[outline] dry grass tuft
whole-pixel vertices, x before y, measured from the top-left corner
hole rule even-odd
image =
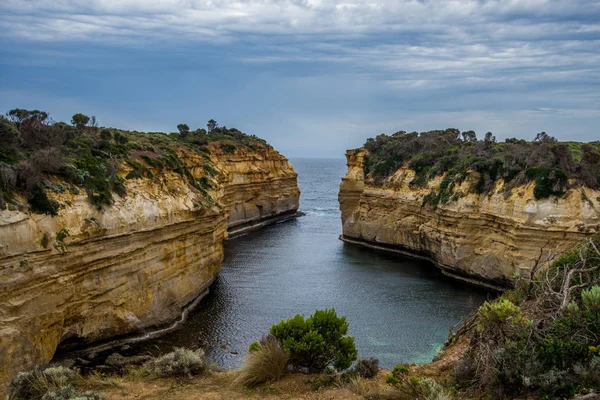
[[[373,386],[368,385],[364,378],[356,376],[349,379],[343,386],[349,391],[365,399],[375,399],[380,397],[380,394],[378,388]]]
[[[247,387],[252,387],[264,382],[271,380],[278,380],[284,374],[288,364],[289,356],[281,347],[279,343],[275,337],[269,335],[262,340],[260,346],[249,352],[241,369],[238,377],[235,382],[243,385]]]

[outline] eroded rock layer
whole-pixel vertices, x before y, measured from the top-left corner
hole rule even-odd
[[[517,274],[529,278],[534,269],[575,242],[600,230],[600,192],[584,187],[573,188],[562,197],[536,200],[533,194],[534,183],[506,191],[501,180],[489,194],[481,195],[469,192],[470,182],[466,181],[456,190],[461,194],[449,202],[435,207],[423,205],[423,197],[440,186],[441,177],[430,181],[427,187],[419,188],[408,185],[414,179],[414,171],[402,168],[385,181],[378,183],[365,179],[363,172],[363,150],[347,150],[348,171],[341,182],[339,196],[343,227],[342,239],[359,244],[408,254],[429,259],[447,273],[457,277],[497,287],[509,285]]]
[[[295,172],[287,159],[271,148],[261,147],[253,150],[243,148],[227,153],[214,145],[208,154],[182,152],[179,156],[195,179],[206,175],[207,161],[211,167],[208,189],[202,190],[190,185],[186,177],[173,171],[163,171],[154,178],[130,179],[125,181],[127,196],[116,198],[114,205],[100,209],[90,204],[85,193],[76,195],[69,192],[51,195],[63,205],[57,216],[41,215],[6,210],[0,211],[0,384],[4,384],[19,371],[50,360],[60,343],[92,343],[170,322],[179,316],[183,308],[208,288],[219,270],[223,255],[223,244],[228,228],[239,231],[293,216],[298,208],[299,196]]]

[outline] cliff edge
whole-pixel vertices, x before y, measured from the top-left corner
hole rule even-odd
[[[50,361],[59,346],[90,344],[169,323],[181,315],[182,309],[205,291],[213,281],[221,266],[224,240],[228,237],[228,229],[236,233],[295,216],[299,203],[298,177],[288,160],[271,147],[257,140],[244,146],[226,137],[198,146],[159,134],[119,133],[129,137],[127,157],[116,158],[114,182],[120,182],[119,191],[110,193],[110,201],[99,205],[94,196],[100,191],[85,180],[78,186],[70,183],[66,173],[46,175],[42,193],[55,208],[45,214],[31,211],[34,195],[11,194],[11,202],[0,211],[0,382],[5,384],[19,371]],[[69,153],[84,177],[84,159],[88,163],[105,155]],[[2,163],[4,170],[20,172],[21,164],[14,166]],[[93,129],[80,137],[94,138],[103,132]]]
[[[540,198],[535,181],[509,181],[500,175],[484,183],[489,187],[483,192],[472,188],[482,181],[483,172],[471,171],[462,175],[461,181],[447,178],[453,171],[440,171],[424,173],[417,162],[399,162],[387,169],[385,176],[374,174],[372,153],[366,148],[346,151],[348,170],[340,185],[339,198],[343,228],[342,239],[348,242],[405,254],[430,260],[447,274],[457,278],[496,288],[510,287],[515,277],[530,278],[536,268],[555,255],[560,253],[582,239],[600,230],[600,191],[585,185],[567,184],[562,193]],[[441,157],[433,157],[431,165],[438,161]],[[365,159],[372,164],[366,167]]]

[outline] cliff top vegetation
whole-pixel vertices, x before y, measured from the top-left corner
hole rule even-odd
[[[48,191],[62,192],[69,190],[76,194],[81,190],[85,190],[91,202],[99,207],[110,205],[114,200],[113,193],[123,196],[125,192],[125,180],[145,177],[160,176],[163,170],[172,170],[186,178],[189,183],[211,200],[206,191],[210,186],[210,177],[216,174],[208,156],[209,147],[218,147],[224,152],[233,152],[242,146],[253,149],[269,147],[267,142],[253,135],[248,135],[234,128],[220,127],[212,118],[205,129],[192,130],[185,124],[178,124],[178,132],[169,133],[155,132],[145,133],[98,126],[97,118],[78,113],[73,116],[70,124],[53,121],[47,112],[36,110],[12,109],[5,116],[0,116],[0,209],[24,209],[24,205],[14,195],[18,193],[26,197],[31,212],[55,215],[61,205],[47,195]],[[205,160],[203,177],[194,178],[178,156],[178,151],[186,149],[201,154]],[[119,173],[125,166],[129,172],[124,178]]]
[[[499,179],[504,180],[506,190],[531,182],[535,182],[534,194],[537,199],[546,198],[550,196],[561,196],[572,186],[583,185],[595,189],[600,188],[600,141],[588,143],[568,142],[560,142],[543,132],[539,133],[533,141],[511,138],[499,143],[491,132],[486,133],[483,139],[478,139],[474,131],[459,132],[458,128],[417,133],[400,131],[390,135],[382,134],[367,140],[364,147],[369,153],[365,156],[364,169],[367,178],[378,184],[396,172],[399,168],[407,167],[417,172],[410,185],[426,187],[429,180],[437,176],[444,176],[439,193],[433,193],[425,201],[434,205],[452,198],[454,188],[463,182],[474,173],[478,173],[470,186],[473,192],[484,194],[492,190]]]

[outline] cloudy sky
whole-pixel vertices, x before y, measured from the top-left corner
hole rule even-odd
[[[1,0],[0,5],[0,112],[14,107],[47,110],[55,120],[68,120],[76,111],[97,117],[101,125],[141,130],[172,131],[183,121],[193,128],[204,127],[208,119],[264,137],[287,156],[342,157],[345,149],[359,146],[368,137],[384,132],[424,130],[452,127],[484,133],[491,130],[500,138],[516,136],[530,139],[540,130],[564,140],[599,140],[600,134],[600,1],[596,0],[345,0]]]

